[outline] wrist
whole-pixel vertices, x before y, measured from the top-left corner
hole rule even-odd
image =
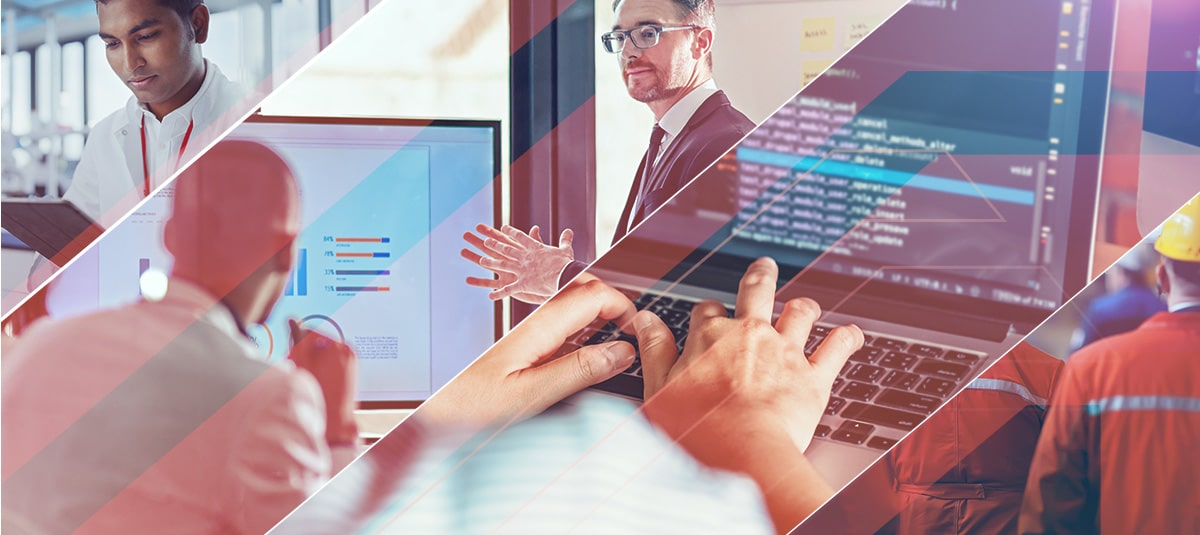
[[[339,413],[332,412],[327,414],[325,439],[327,443],[332,447],[336,446],[357,445],[359,436],[357,423],[352,409]]]
[[[740,463],[734,470],[745,474],[753,480],[759,488],[778,532],[787,533],[795,526],[801,523],[834,495],[833,490],[818,473],[815,468],[787,433],[770,433],[757,435],[748,435],[745,441],[747,445],[739,459]]]

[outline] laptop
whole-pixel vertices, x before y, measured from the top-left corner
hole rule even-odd
[[[1067,3],[1020,1],[1015,4],[958,3],[956,9],[908,5],[587,270],[630,295],[640,309],[654,310],[674,331],[680,350],[686,340],[690,308],[701,299],[716,299],[732,310],[740,277],[755,258],[771,255],[781,267],[776,314],[787,300],[805,295],[818,301],[824,311],[805,348],[811,353],[831,327],[854,322],[867,334],[867,344],[843,368],[807,456],[834,488],[842,487],[976,377],[1087,282],[1092,255],[1113,25],[1111,1],[1064,8]],[[639,361],[595,390],[640,401],[643,386]],[[637,341],[608,325],[588,329],[569,341],[565,349],[617,339]],[[1086,38],[1070,37],[1079,28],[1087,29]],[[912,34],[929,37],[913,44]]]

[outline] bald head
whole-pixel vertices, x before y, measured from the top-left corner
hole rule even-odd
[[[166,246],[174,258],[173,276],[184,278],[205,288],[216,297],[224,299],[241,321],[251,323],[263,321],[278,298],[292,265],[292,244],[299,230],[299,201],[295,180],[287,163],[277,154],[263,145],[247,141],[223,141],[180,175],[175,184],[173,210],[165,234]]]

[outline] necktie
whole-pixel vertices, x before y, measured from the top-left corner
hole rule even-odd
[[[642,174],[640,178],[639,192],[634,211],[629,223],[630,228],[640,223],[643,216],[643,205],[642,201],[651,190],[651,182],[656,161],[660,151],[662,141],[666,133],[664,129],[656,124],[653,128]]]

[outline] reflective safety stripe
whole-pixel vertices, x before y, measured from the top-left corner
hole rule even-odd
[[[1114,396],[1090,401],[1087,405],[1088,414],[1094,416],[1105,412],[1122,411],[1151,411],[1160,410],[1167,411],[1200,412],[1200,398],[1169,396]]]
[[[1020,397],[1031,404],[1045,409],[1047,399],[1034,395],[1025,385],[1011,381],[996,379],[982,378],[978,378],[969,383],[967,389],[999,391],[1009,393]]]

